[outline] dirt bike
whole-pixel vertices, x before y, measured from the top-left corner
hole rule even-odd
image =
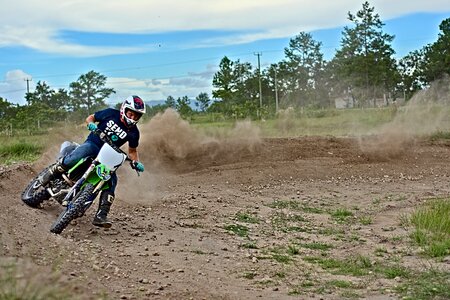
[[[50,231],[57,234],[61,233],[69,224],[73,220],[84,215],[84,214],[94,201],[100,191],[108,188],[108,182],[111,177],[125,161],[129,161],[131,166],[139,174],[133,161],[129,156],[113,143],[112,139],[105,133],[99,129],[92,132],[97,135],[104,143],[95,159],[89,158],[83,158],[74,166],[61,176],[50,181],[46,186],[42,186],[40,178],[43,176],[44,172],[48,172],[48,167],[40,173],[31,181],[23,192],[21,197],[23,202],[29,206],[36,208],[40,206],[45,200],[52,198],[65,207],[65,209],[51,226]],[[72,142],[64,142],[61,146],[60,152],[58,160],[70,153],[79,145]]]

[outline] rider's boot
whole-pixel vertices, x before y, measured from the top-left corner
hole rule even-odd
[[[108,220],[107,216],[110,210],[112,204],[114,200],[114,195],[109,191],[103,191],[100,196],[99,207],[96,213],[92,222],[92,224],[100,227],[109,228],[112,226],[112,221]]]
[[[64,166],[63,166],[61,162],[57,162],[56,164],[49,166],[39,179],[41,183],[42,186],[46,186],[50,181],[55,179],[61,176],[66,170]]]

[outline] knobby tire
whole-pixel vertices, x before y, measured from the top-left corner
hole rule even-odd
[[[22,193],[21,196],[22,201],[27,205],[34,208],[39,208],[41,203],[42,203],[50,198],[50,195],[47,190],[43,189],[44,190],[39,190],[39,186],[37,189],[33,188],[37,185],[35,184],[41,184],[38,181],[41,175],[45,172],[47,172],[47,169],[45,169],[39,173],[28,185]]]
[[[59,216],[56,221],[52,225],[50,230],[52,233],[59,234],[67,227],[72,220],[79,217],[83,215],[85,211],[84,210],[85,208],[84,203],[91,199],[93,190],[94,190],[94,186],[88,183],[84,188],[66,208]]]

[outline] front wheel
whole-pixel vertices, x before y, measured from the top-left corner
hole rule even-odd
[[[55,222],[52,225],[50,230],[52,233],[59,234],[67,227],[72,220],[82,216],[87,208],[86,203],[91,203],[93,198],[96,196],[93,194],[94,186],[91,184],[87,184],[84,188],[66,208],[59,216]]]
[[[45,169],[39,173],[28,185],[22,193],[21,198],[23,202],[27,205],[31,207],[36,208],[40,207],[40,204],[49,199],[50,195],[48,191],[42,187],[42,186],[39,179],[46,171],[47,173],[47,169]]]

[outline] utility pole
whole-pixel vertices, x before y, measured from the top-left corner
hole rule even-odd
[[[32,78],[26,78],[23,80],[27,82],[27,95],[29,92],[29,82],[32,81]]]
[[[258,70],[259,86],[259,91],[260,105],[260,109],[262,109],[262,91],[261,80],[260,63],[260,56],[263,54],[260,52],[255,52],[254,55],[256,55],[258,59]]]
[[[274,76],[275,83],[274,81],[275,89],[275,93],[276,109],[276,113],[278,112],[279,108],[278,96],[277,79],[277,72],[276,68],[274,68],[274,72],[275,78]]]

